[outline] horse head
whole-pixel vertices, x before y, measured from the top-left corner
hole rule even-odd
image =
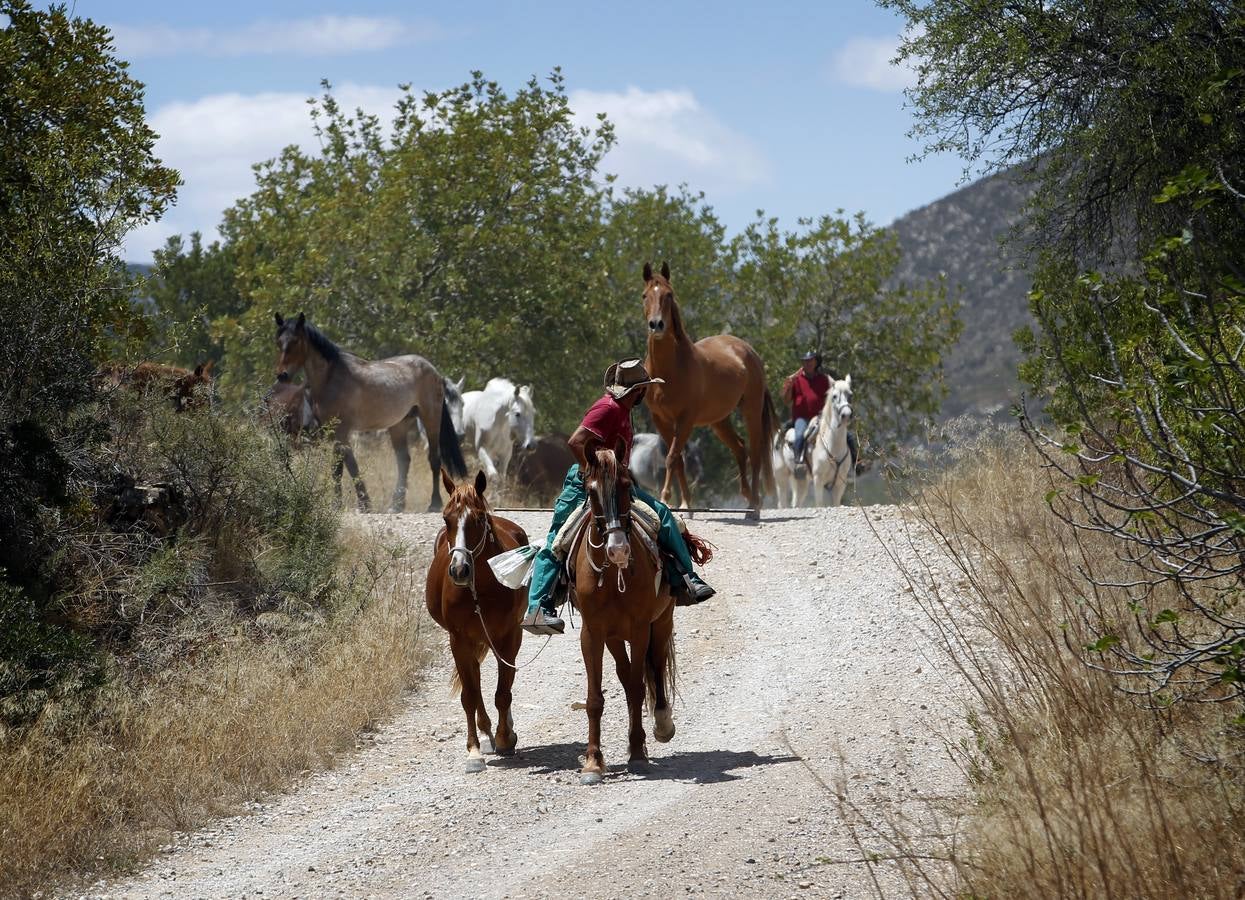
[[[487,480],[483,472],[478,472],[473,484],[466,482],[456,485],[444,466],[441,470],[442,482],[449,496],[442,510],[448,543],[450,547],[449,574],[452,581],[456,586],[465,587],[473,582],[475,559],[490,536],[491,528],[487,503],[484,498]]]
[[[613,450],[603,449],[596,452],[595,459],[589,458],[585,481],[593,515],[605,537],[605,547],[608,560],[617,567],[624,568],[630,563],[631,550],[630,543],[623,520],[630,510],[630,477],[625,466],[619,466],[619,455]]]
[[[850,425],[853,417],[853,412],[851,404],[852,392],[851,377],[849,373],[844,379],[834,381],[827,398],[827,406],[830,411],[830,427],[833,429]]]
[[[458,439],[462,440],[465,434],[464,419],[464,404],[462,389],[465,383],[465,375],[456,382],[443,377],[444,402],[449,411],[451,421]]]
[[[534,426],[535,416],[534,406],[532,402],[532,387],[529,385],[515,386],[513,397],[510,401],[507,412],[507,417],[512,437],[521,449],[529,449],[535,442]]]
[[[643,269],[643,275],[645,286],[643,295],[644,305],[644,312],[650,339],[660,340],[668,333],[673,333],[676,338],[686,337],[680,313],[670,281],[670,270],[667,262],[663,262],[660,273],[655,274],[650,263],[646,262]]]
[[[286,320],[278,313],[274,314],[276,325],[276,341],[279,353],[277,368],[277,380],[282,383],[287,381],[304,366],[308,353],[308,337],[305,314],[300,312],[296,320]]]

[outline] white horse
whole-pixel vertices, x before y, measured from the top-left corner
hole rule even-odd
[[[777,434],[771,448],[772,464],[775,480],[776,504],[780,509],[789,498],[790,508],[797,508],[805,502],[811,482],[808,477],[807,467],[802,465],[797,468],[795,454],[795,430],[793,426]]]
[[[830,492],[830,506],[839,506],[846,487],[849,475],[854,472],[855,462],[848,440],[848,432],[853,419],[851,378],[850,374],[841,379],[833,381],[818,419],[818,426],[812,449],[812,475],[817,507],[823,505],[823,487]]]
[[[463,394],[463,440],[474,447],[478,461],[489,479],[506,476],[516,443],[524,450],[535,442],[534,425],[535,415],[531,385],[517,386],[505,378],[492,378],[482,391],[469,391]]]

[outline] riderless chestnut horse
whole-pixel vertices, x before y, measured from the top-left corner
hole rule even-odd
[[[445,526],[438,535],[426,582],[426,606],[432,618],[449,633],[449,641],[456,668],[454,683],[459,689],[467,724],[467,772],[474,773],[486,769],[478,732],[483,732],[487,741],[484,752],[512,755],[517,741],[511,710],[515,664],[522,638],[521,621],[527,606],[527,588],[511,589],[497,581],[487,559],[528,543],[526,534],[516,523],[490,513],[484,497],[487,481],[483,472],[478,473],[473,486],[465,482],[457,487],[444,468],[439,474],[449,496],[443,514]],[[480,664],[491,648],[498,661],[498,678],[495,696],[498,724],[495,738],[481,691]]]
[[[277,381],[288,381],[299,369],[304,369],[313,409],[322,423],[334,422],[333,434],[337,456],[334,473],[338,487],[343,463],[354,482],[360,510],[366,512],[371,504],[349,441],[352,432],[387,430],[395,453],[398,474],[390,509],[400,513],[405,507],[406,482],[410,463],[409,436],[417,418],[428,436],[427,456],[432,476],[432,495],[428,511],[441,509],[439,472],[443,459],[454,477],[465,477],[466,467],[446,400],[444,380],[430,362],[415,354],[370,361],[341,349],[317,329],[307,323],[302,312],[295,321],[275,315],[278,352]]]
[[[598,450],[584,475],[592,516],[572,554],[575,602],[582,615],[581,646],[587,677],[588,746],[580,781],[585,784],[600,784],[606,767],[601,749],[603,650],[608,647],[625,691],[629,715],[629,770],[640,774],[648,770],[643,710],[646,688],[654,717],[654,735],[659,742],[669,741],[675,734],[671,705],[675,672],[673,625],[674,603],[659,564],[631,523],[630,479],[613,450]]]
[[[763,495],[762,474],[771,493],[775,489],[769,445],[778,425],[773,403],[767,388],[763,361],[748,343],[733,335],[715,335],[693,343],[684,325],[671,283],[669,265],[663,262],[660,274],[655,276],[649,263],[644,263],[644,312],[648,329],[646,368],[651,377],[665,378],[665,384],[650,385],[645,399],[659,433],[669,448],[661,501],[669,502],[676,476],[685,506],[693,505],[684,467],[683,453],[694,427],[707,424],[734,455],[738,466],[741,494],[750,505],[749,518],[758,518]],[[738,407],[748,432],[748,449],[732,425],[731,415]]]

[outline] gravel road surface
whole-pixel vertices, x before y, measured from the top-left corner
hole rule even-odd
[[[728,515],[698,517],[691,526],[718,546],[705,576],[720,592],[711,602],[676,611],[679,689],[673,742],[648,744],[655,770],[643,778],[627,774],[623,693],[607,663],[604,750],[610,773],[600,787],[580,786],[577,773],[586,738],[585,679],[576,634],[556,637],[516,679],[514,712],[520,747],[514,758],[491,757],[484,774],[465,774],[465,731],[460,704],[448,693],[449,651],[398,715],[331,771],[310,776],[280,795],[178,840],[131,880],[96,884],[90,897],[479,897],[483,898],[728,896],[733,897],[853,897],[908,893],[893,870],[861,863],[861,850],[887,852],[865,823],[921,814],[928,801],[960,792],[963,778],[946,753],[943,740],[962,731],[962,692],[927,635],[925,620],[881,541],[910,556],[908,527],[898,507],[770,511],[759,525]],[[408,514],[357,519],[392,540],[429,541],[441,525],[438,516]],[[514,518],[534,536],[548,527],[544,514],[516,514]],[[532,658],[546,639],[527,637],[519,662]],[[484,691],[491,698],[494,668],[489,662]],[[835,799],[841,785],[855,812]]]

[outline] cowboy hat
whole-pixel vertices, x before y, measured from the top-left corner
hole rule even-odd
[[[820,360],[819,354],[811,350],[810,350],[801,357],[801,361],[816,360]]]
[[[650,377],[639,358],[631,358],[616,363],[607,368],[604,379],[604,385],[606,392],[616,399],[621,399],[634,390],[649,384],[665,384],[665,379]]]

